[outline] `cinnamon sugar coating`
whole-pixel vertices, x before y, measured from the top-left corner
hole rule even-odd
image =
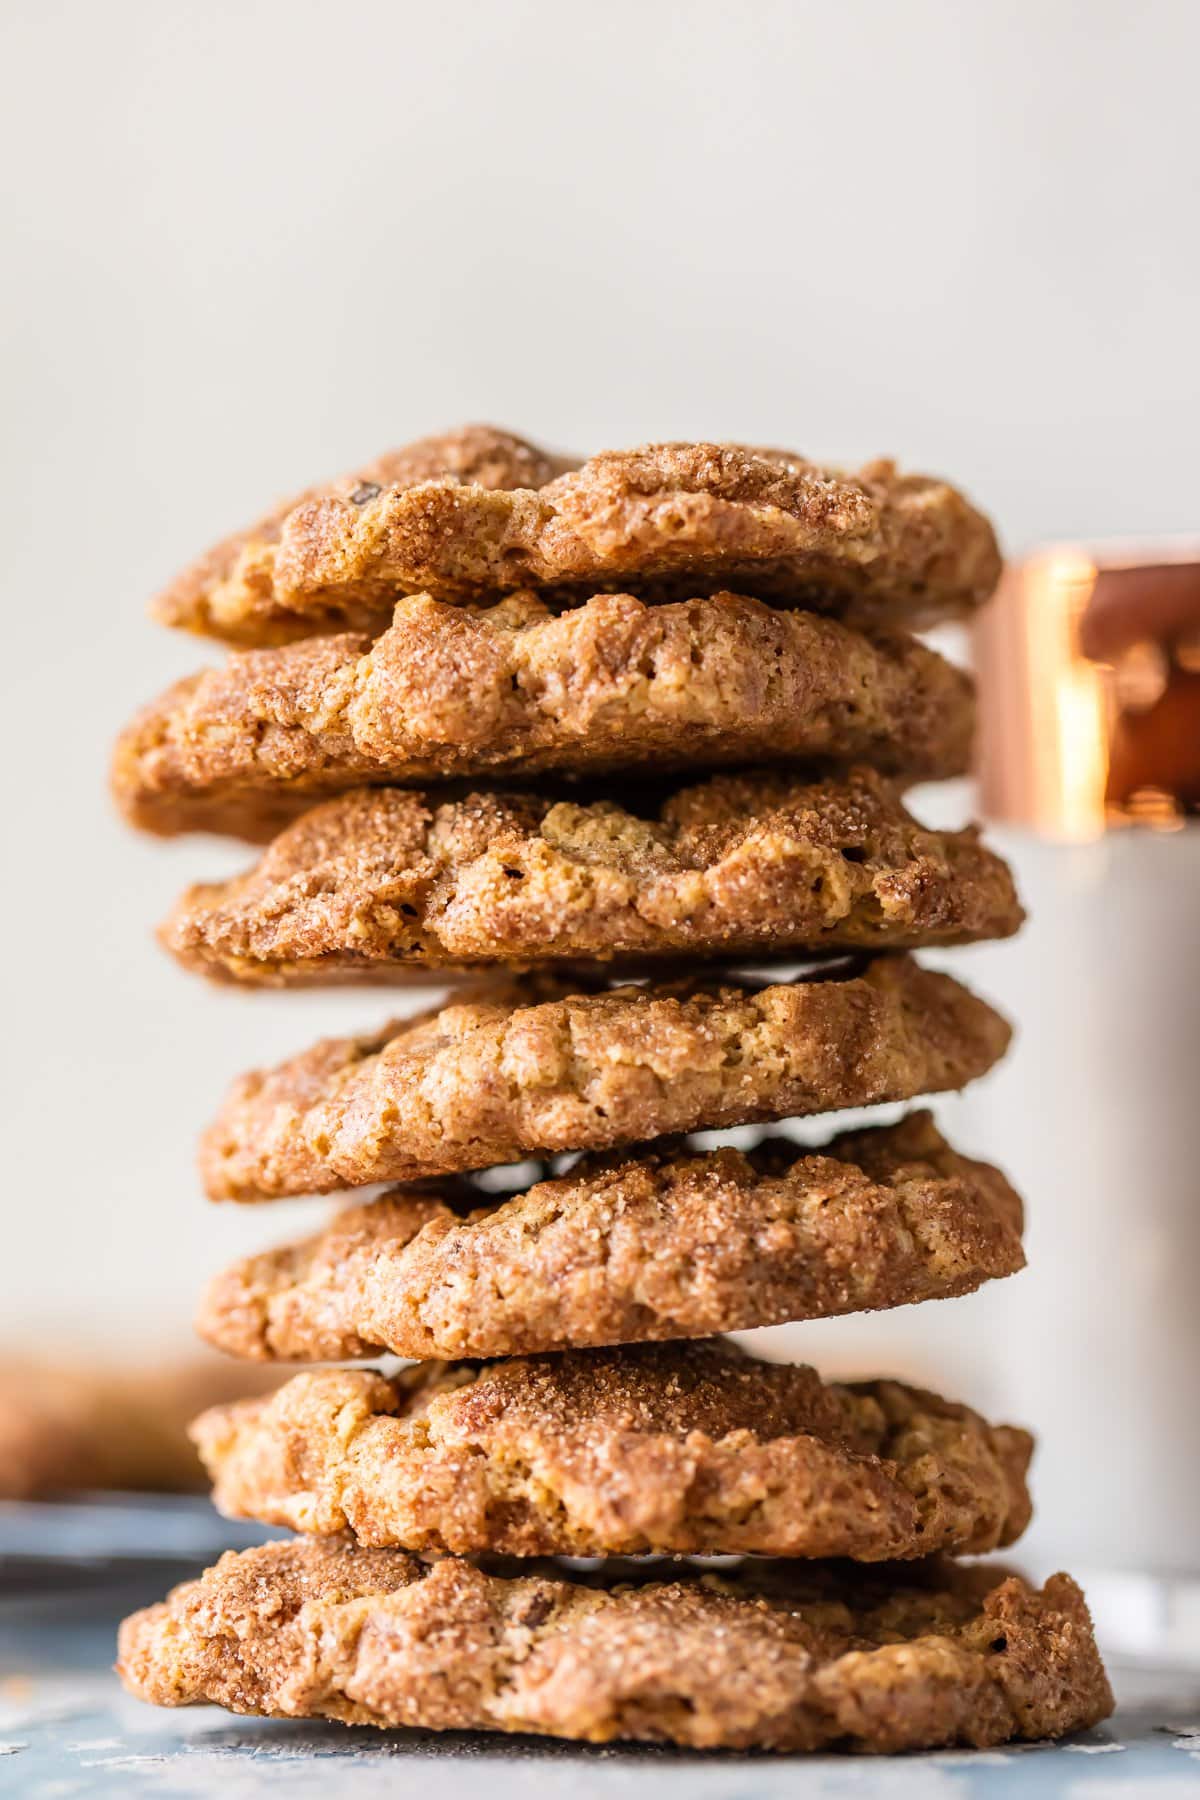
[[[1016,1541],[1031,1515],[1026,1476],[1033,1440],[1015,1427],[989,1425],[970,1409],[889,1380],[827,1386],[806,1366],[757,1361],[723,1338],[477,1363],[425,1363],[389,1379],[366,1370],[324,1370],[296,1375],[274,1395],[210,1409],[191,1428],[222,1512],[321,1535],[347,1533],[364,1546],[435,1552],[534,1555],[749,1554],[884,1561],[945,1552],[983,1553]]]
[[[599,595],[558,616],[528,593],[488,607],[457,607],[419,595],[400,600],[382,636],[351,633],[236,654],[225,665],[180,681],[136,717],[118,740],[113,766],[113,792],[130,822],[163,835],[188,830],[226,831],[261,842],[313,801],[353,786],[554,771],[588,775],[647,766],[659,771],[771,762],[844,764],[863,757],[885,771],[932,779],[964,772],[974,723],[969,676],[911,637],[869,638],[831,619],[774,608],[731,593],[654,606],[628,595]]]
[[[590,1577],[537,1568],[506,1576],[455,1558],[426,1563],[399,1551],[354,1549],[335,1542],[300,1540],[227,1555],[204,1575],[123,1623],[117,1670],[130,1693],[162,1706],[215,1702],[235,1712],[379,1726],[524,1732],[596,1742],[625,1738],[710,1748],[810,1751],[826,1747],[887,1752],[1060,1736],[1104,1719],[1113,1703],[1082,1594],[1068,1577],[1056,1574],[1040,1591],[995,1569],[910,1565],[898,1570],[760,1562],[731,1577],[660,1566],[651,1578]]]
[[[346,628],[377,629],[399,593],[427,593],[440,600],[471,602],[524,588],[547,589],[559,603],[607,588],[667,598],[731,588],[814,610],[849,611],[894,622],[922,622],[971,609],[989,596],[999,576],[1000,558],[991,524],[956,490],[938,478],[902,474],[890,460],[875,460],[852,474],[831,470],[790,452],[703,442],[654,444],[599,455],[539,486],[509,486],[507,463],[488,487],[459,475],[417,482],[402,453],[390,478],[347,477],[218,546],[160,595],[154,610],[161,621],[247,645]]]
[[[383,491],[404,490],[427,483],[464,484],[479,490],[540,488],[578,464],[573,459],[546,452],[511,433],[489,425],[468,425],[387,451],[345,475],[293,495],[275,505],[251,525],[223,539],[188,566],[153,603],[152,613],[163,623],[246,644],[274,643],[322,629],[340,629],[345,622],[379,624],[381,609],[306,609],[307,625],[286,617],[271,600],[276,556],[288,522],[313,505],[340,501],[359,509]]]
[[[229,1353],[258,1360],[347,1360],[385,1351],[413,1359],[487,1357],[656,1339],[686,1338],[959,1295],[1023,1267],[1021,1200],[998,1170],[958,1155],[944,1142],[927,1113],[913,1113],[898,1125],[843,1134],[820,1152],[807,1152],[786,1138],[769,1138],[751,1152],[670,1147],[584,1159],[567,1174],[486,1206],[479,1188],[399,1189],[367,1205],[346,1207],[317,1236],[245,1258],[209,1284],[197,1323],[202,1336]]]
[[[709,957],[770,957],[849,948],[900,949],[1010,935],[1023,917],[1007,865],[981,844],[974,828],[952,833],[925,830],[906,812],[894,783],[858,767],[844,777],[817,783],[778,772],[722,776],[673,790],[661,805],[635,812],[611,800],[581,804],[534,792],[480,793],[445,801],[398,789],[359,789],[313,808],[281,833],[247,874],[187,890],[161,928],[162,943],[185,965],[217,978],[262,985],[412,978],[412,970],[615,960],[626,965]]]
[[[963,1086],[993,1065],[1007,1046],[1011,1029],[1001,1016],[949,976],[891,957],[874,960],[861,972],[760,986],[694,982],[581,993],[546,983],[500,983],[362,1038],[327,1039],[272,1070],[253,1072],[237,1081],[201,1146],[201,1174],[210,1197],[248,1201],[438,1175],[573,1150],[606,1149],[659,1136],[865,1105]]]

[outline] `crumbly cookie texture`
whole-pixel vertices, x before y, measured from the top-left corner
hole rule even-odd
[[[816,610],[848,610],[884,619],[922,622],[971,609],[989,596],[998,578],[1001,560],[991,524],[961,494],[941,479],[900,472],[892,461],[877,460],[850,474],[825,468],[790,452],[727,444],[674,442],[604,453],[540,486],[512,486],[506,461],[489,487],[453,471],[450,478],[414,482],[413,468],[399,464],[389,480],[346,478],[219,546],[159,597],[154,610],[162,621],[242,643],[265,643],[342,628],[377,628],[398,593],[422,593],[463,603],[525,588],[547,589],[558,603],[588,591],[627,589],[660,598],[733,588]]]
[[[687,1338],[960,1295],[1023,1267],[1021,1200],[998,1170],[953,1152],[924,1111],[896,1125],[841,1135],[819,1153],[774,1137],[749,1152],[676,1147],[590,1159],[511,1198],[480,1207],[480,1189],[405,1190],[341,1211],[322,1232],[302,1242],[245,1258],[209,1285],[197,1323],[202,1336],[227,1353],[258,1360],[337,1361],[388,1351],[411,1359],[489,1357],[656,1339]]]
[[[568,1151],[613,1148],[663,1135],[867,1105],[963,1086],[997,1062],[1012,1035],[1005,1019],[952,978],[889,956],[829,977],[764,986],[690,982],[589,993],[556,990],[554,983],[498,983],[457,1003],[389,1024],[374,1036],[325,1040],[272,1070],[253,1072],[237,1081],[201,1146],[201,1175],[211,1198],[249,1201],[438,1175]]]
[[[1016,1541],[1031,1515],[1026,1476],[1033,1440],[1015,1427],[989,1425],[970,1409],[891,1381],[826,1386],[810,1367],[756,1361],[727,1340],[710,1339],[479,1363],[424,1363],[389,1380],[371,1371],[325,1370],[297,1375],[268,1400],[252,1399],[210,1410],[196,1420],[192,1432],[223,1512],[327,1536],[348,1532],[362,1545],[434,1552],[537,1555],[743,1554],[890,1561],[939,1552],[983,1553]]]
[[[711,957],[779,956],[848,948],[899,949],[1009,936],[1024,917],[1006,864],[980,843],[975,828],[949,833],[925,830],[905,810],[894,782],[858,767],[843,778],[815,783],[779,772],[721,776],[673,791],[651,817],[608,800],[582,804],[535,793],[476,793],[448,802],[398,789],[358,789],[315,807],[282,832],[246,875],[188,889],[162,927],[162,942],[185,965],[216,978],[261,985],[413,978],[413,971],[597,960],[631,963]]]
[[[974,711],[971,679],[922,644],[901,635],[873,640],[829,618],[771,608],[759,600],[729,593],[655,606],[628,595],[602,595],[556,617],[537,596],[520,595],[486,608],[456,607],[420,595],[400,600],[383,635],[345,634],[233,655],[225,666],[186,678],[139,714],[118,740],[112,770],[113,793],[130,822],[155,832],[228,831],[260,842],[315,799],[359,784],[477,777],[493,772],[563,771],[581,776],[651,765],[656,771],[773,762],[844,764],[863,757],[884,771],[929,779],[960,774],[968,763]]]
[[[911,1564],[898,1571],[760,1562],[731,1577],[660,1565],[651,1578],[590,1577],[533,1567],[515,1575],[495,1573],[458,1558],[427,1563],[400,1552],[303,1539],[225,1555],[214,1568],[123,1623],[117,1670],[129,1692],[158,1705],[216,1702],[235,1712],[379,1726],[520,1732],[597,1742],[633,1738],[692,1747],[812,1751],[823,1747],[884,1752],[1062,1736],[1108,1717],[1113,1702],[1082,1594],[1069,1576],[1055,1575],[1039,1591],[997,1569]]]
[[[386,607],[319,606],[310,599],[299,615],[280,605],[274,595],[276,558],[285,528],[295,516],[320,503],[343,502],[356,512],[385,491],[403,491],[422,484],[466,485],[473,490],[539,489],[577,465],[577,460],[544,451],[512,433],[490,425],[475,424],[421,439],[382,454],[347,474],[285,499],[248,527],[225,538],[184,570],[153,603],[152,614],[162,623],[249,645],[281,642],[313,631],[342,629],[345,624],[385,623]]]

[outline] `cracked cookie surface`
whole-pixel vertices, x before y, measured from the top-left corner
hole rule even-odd
[[[455,607],[419,595],[400,600],[383,635],[345,634],[233,655],[225,666],[184,679],[139,714],[117,741],[112,774],[114,794],[130,822],[162,834],[208,829],[262,840],[313,801],[355,785],[554,771],[588,775],[647,766],[658,772],[761,762],[846,764],[862,757],[884,771],[931,779],[963,773],[969,756],[974,711],[971,678],[910,637],[873,640],[831,619],[773,608],[742,595],[725,594],[654,606],[628,595],[600,595],[556,616],[534,595],[520,595],[486,608]]]
[[[669,1147],[586,1159],[567,1173],[497,1202],[466,1182],[443,1193],[403,1188],[365,1205],[346,1207],[314,1238],[242,1259],[210,1284],[197,1321],[201,1335],[225,1352],[256,1360],[341,1361],[388,1351],[411,1359],[488,1357],[656,1339],[687,1338],[960,1295],[1023,1267],[1021,1200],[998,1170],[955,1153],[923,1111],[890,1126],[843,1134],[822,1150],[808,1151],[785,1137],[769,1138],[750,1152]]]
[[[963,1086],[997,1062],[1012,1035],[1006,1020],[952,977],[891,956],[810,979],[759,985],[697,981],[584,993],[549,982],[497,983],[456,1003],[386,1025],[372,1036],[326,1039],[271,1070],[252,1072],[237,1081],[201,1145],[201,1176],[211,1198],[249,1201],[432,1176],[570,1151],[614,1148],[664,1135],[893,1101]]]
[[[926,830],[905,810],[895,784],[863,767],[818,783],[778,772],[717,776],[702,784],[674,788],[660,806],[637,813],[611,800],[582,804],[532,792],[480,793],[446,801],[399,789],[358,789],[315,807],[283,830],[246,875],[187,890],[161,928],[162,943],[185,965],[219,979],[262,985],[413,979],[413,971],[611,961],[627,966],[701,958],[774,957],[843,949],[902,949],[1011,935],[1024,917],[1006,863],[980,843],[975,827],[954,833]]]
[[[479,1363],[425,1363],[389,1379],[370,1371],[326,1370],[296,1375],[273,1395],[216,1407],[198,1417],[191,1430],[223,1513],[326,1536],[347,1532],[362,1545],[432,1552],[538,1555],[749,1554],[884,1561],[944,1552],[981,1554],[1015,1542],[1031,1515],[1026,1476],[1033,1441],[1024,1430],[989,1424],[970,1409],[890,1380],[825,1385],[811,1367],[756,1361],[727,1340],[710,1339]]]
[[[400,592],[468,602],[529,587],[548,590],[560,602],[590,591],[626,589],[661,598],[732,588],[816,610],[846,611],[896,622],[922,622],[969,610],[989,596],[1000,574],[999,552],[990,523],[957,490],[938,478],[900,472],[892,462],[879,459],[850,474],[826,468],[789,452],[707,442],[674,442],[603,453],[539,486],[508,485],[514,463],[501,458],[500,478],[485,486],[451,470],[449,479],[418,480],[411,466],[357,472],[219,545],[160,596],[154,610],[161,621],[242,643],[265,643],[347,627],[376,629]]]
[[[464,484],[482,491],[540,488],[577,465],[576,460],[545,451],[500,428],[478,423],[427,437],[382,454],[349,473],[282,500],[251,525],[226,537],[190,564],[155,600],[151,612],[162,623],[245,644],[280,642],[312,631],[340,629],[345,622],[378,624],[377,607],[348,612],[343,608],[322,609],[307,604],[303,624],[273,601],[275,562],[288,522],[314,505],[341,502],[358,509],[385,491],[402,490],[427,483]]]
[[[537,1568],[502,1575],[455,1558],[428,1563],[394,1550],[371,1551],[304,1539],[226,1555],[208,1573],[124,1622],[117,1670],[130,1693],[165,1707],[212,1701],[236,1712],[367,1725],[525,1732],[597,1742],[633,1738],[695,1747],[810,1751],[825,1747],[887,1752],[1060,1736],[1106,1718],[1113,1704],[1083,1596],[1069,1576],[1053,1575],[1041,1590],[994,1569],[912,1564],[898,1569],[760,1562],[731,1577],[666,1566],[622,1580]]]

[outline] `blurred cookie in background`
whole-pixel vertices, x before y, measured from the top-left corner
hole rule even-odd
[[[187,1435],[187,1426],[199,1410],[244,1396],[248,1373],[244,1366],[196,1356],[152,1368],[48,1361],[0,1354],[0,1499],[31,1500],[60,1494],[109,1489],[172,1492],[201,1491],[206,1484],[199,1458]],[[278,1374],[261,1380],[261,1392],[278,1384]]]

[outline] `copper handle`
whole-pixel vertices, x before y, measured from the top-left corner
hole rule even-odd
[[[979,679],[978,770],[982,813],[1063,841],[1089,841],[1116,827],[1138,825],[1177,831],[1198,805],[1194,771],[1200,763],[1200,679],[1196,672],[1197,635],[1184,632],[1164,642],[1150,636],[1128,643],[1108,662],[1084,654],[1084,636],[1095,638],[1096,611],[1084,625],[1100,579],[1116,571],[1133,576],[1191,565],[1200,584],[1200,545],[1170,541],[1150,547],[1059,545],[1038,551],[1007,568],[997,594],[975,625],[973,650]],[[1157,711],[1170,688],[1170,710]]]

